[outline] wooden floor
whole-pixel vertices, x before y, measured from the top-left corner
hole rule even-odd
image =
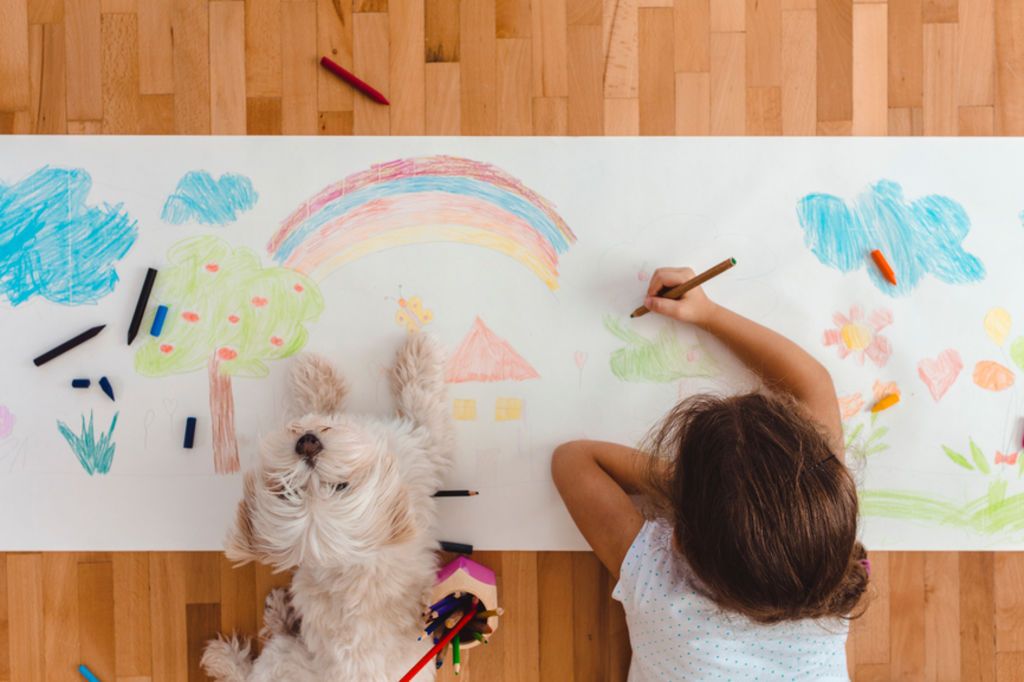
[[[0,133],[234,134],[712,135],[1024,135],[1024,0],[896,0],[860,3],[843,0],[430,0],[0,0]],[[288,580],[261,567],[231,568],[213,553],[0,554],[0,680],[78,680],[77,665],[84,662],[104,681],[204,679],[196,666],[203,642],[219,631],[256,632],[266,591]],[[849,643],[851,676],[859,680],[1024,680],[1024,553],[873,553],[873,605],[855,627]],[[506,615],[490,645],[472,652],[462,680],[624,680],[630,654],[621,609],[608,598],[612,582],[590,553],[499,553],[477,557],[497,571]],[[329,55],[386,93],[392,106],[373,105],[315,65],[320,55]]]

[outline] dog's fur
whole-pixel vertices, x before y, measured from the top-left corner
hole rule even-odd
[[[249,643],[233,637],[209,642],[201,662],[209,675],[223,682],[334,681],[397,681],[429,649],[430,637],[417,642],[423,626],[422,616],[437,571],[434,494],[450,464],[454,445],[454,429],[444,382],[444,355],[437,341],[421,333],[411,336],[399,351],[389,377],[399,416],[390,420],[341,414],[346,384],[335,368],[322,357],[306,353],[297,360],[291,379],[293,408],[303,415],[261,442],[259,464],[244,477],[244,494],[226,544],[227,557],[241,563],[256,561],[295,571],[290,588],[272,591],[267,597],[260,657],[250,660]],[[299,439],[308,434],[319,440],[323,449],[312,456],[300,454]],[[414,680],[433,680],[435,667],[430,661]]]

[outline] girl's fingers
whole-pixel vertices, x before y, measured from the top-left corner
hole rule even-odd
[[[648,296],[656,296],[659,291],[665,287],[672,287],[687,281],[695,276],[694,271],[690,268],[687,267],[683,268],[659,268],[654,271],[650,281],[647,293]]]

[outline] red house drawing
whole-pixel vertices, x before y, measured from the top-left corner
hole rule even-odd
[[[483,323],[480,317],[476,317],[469,331],[450,359],[446,379],[448,383],[517,381],[539,378],[539,374],[509,343],[498,336]],[[495,404],[495,421],[521,419],[522,400],[518,398],[497,397]],[[461,420],[476,420],[476,400],[455,398],[455,418]]]

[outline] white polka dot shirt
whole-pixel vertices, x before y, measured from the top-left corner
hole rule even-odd
[[[645,522],[624,559],[612,596],[624,605],[633,653],[628,682],[650,682],[666,680],[729,680],[776,681],[787,680],[848,681],[845,647],[848,623],[838,619],[790,621],[772,625],[759,624],[741,615],[725,613],[697,589],[699,583],[673,545],[671,527],[665,520]]]

